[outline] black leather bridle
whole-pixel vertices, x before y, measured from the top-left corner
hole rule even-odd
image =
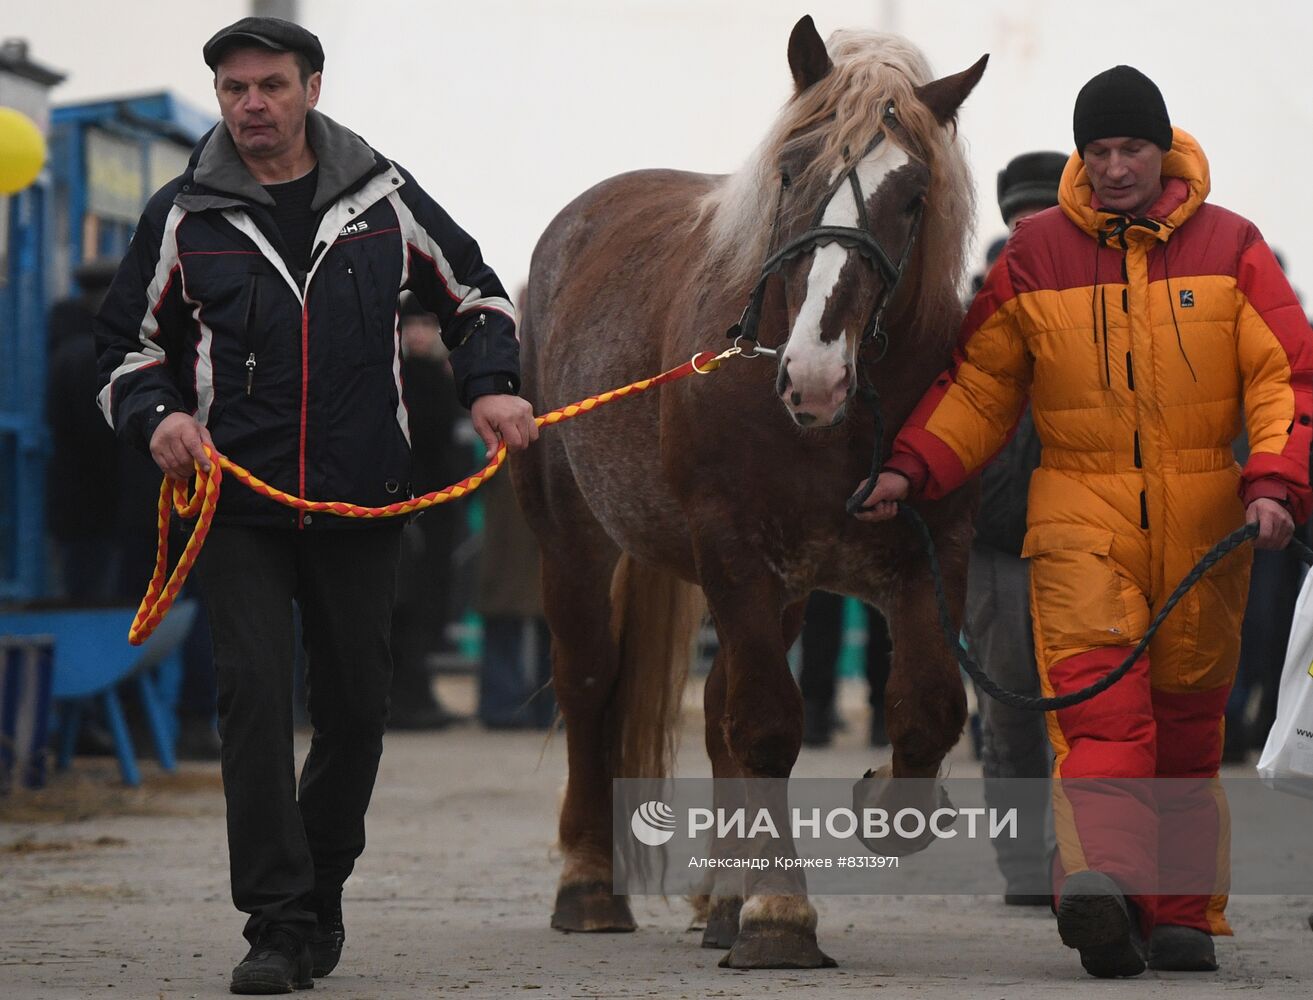
[[[774,356],[778,350],[759,347],[757,333],[768,280],[788,262],[821,246],[836,243],[860,254],[885,281],[865,325],[858,346],[860,350],[871,344],[877,345],[874,361],[882,360],[888,348],[888,338],[881,325],[886,306],[899,284],[918,235],[923,208],[920,202],[916,208],[909,237],[896,263],[870,231],[864,194],[856,168],[886,137],[881,131],[854,164],[837,179],[820,202],[807,229],[770,253],[762,264],[759,276],[740,319],[726,332],[729,339],[746,344],[745,354],[750,357],[760,354]],[[846,183],[851,188],[857,209],[858,223],[856,227],[824,225],[822,220],[828,205]],[[784,191],[790,186],[787,176],[782,176],[769,246],[777,242]],[[884,113],[887,119],[893,120],[894,109],[891,104]]]

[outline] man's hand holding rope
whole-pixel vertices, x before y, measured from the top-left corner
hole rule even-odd
[[[471,416],[475,431],[483,441],[490,455],[497,451],[500,441],[504,441],[510,451],[520,451],[538,439],[539,432],[530,402],[520,397],[506,394],[494,394],[477,397],[471,407]]]

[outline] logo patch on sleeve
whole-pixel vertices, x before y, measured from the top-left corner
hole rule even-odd
[[[1183,289],[1179,291],[1179,300],[1181,308],[1192,308],[1195,304],[1195,299],[1193,290],[1187,289]]]

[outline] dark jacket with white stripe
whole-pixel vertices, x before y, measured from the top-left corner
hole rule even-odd
[[[513,310],[495,273],[484,263],[478,245],[401,169],[330,118],[311,110],[306,134],[320,164],[313,207],[319,218],[309,273],[302,273],[290,260],[269,210],[274,201],[243,165],[225,127],[218,125],[197,146],[186,173],[157,192],[149,202],[96,321],[102,410],[119,437],[145,449],[158,424],[171,412],[186,411],[208,428],[219,451],[271,484],[296,496],[376,506],[407,498],[410,487],[409,427],[400,389],[398,294],[408,288],[440,321],[462,401],[467,406],[481,394],[518,392],[518,354]],[[287,526],[298,524],[296,513],[231,481],[222,491],[218,517],[233,522]],[[332,515],[316,515],[305,524],[343,523]]]

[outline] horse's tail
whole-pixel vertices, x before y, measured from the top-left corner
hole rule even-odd
[[[619,674],[607,726],[613,778],[662,778],[671,774],[677,742],[678,721],[694,640],[706,608],[701,589],[627,555],[622,555],[612,578],[612,629],[620,654]]]

